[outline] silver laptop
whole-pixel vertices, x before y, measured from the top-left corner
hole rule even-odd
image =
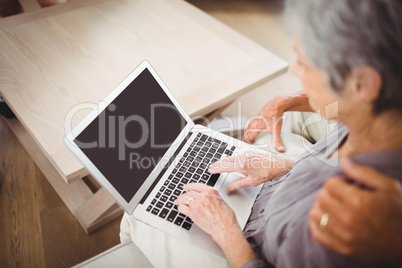
[[[174,202],[183,192],[183,185],[196,182],[206,184],[216,188],[222,197],[234,211],[240,225],[243,229],[250,214],[253,203],[262,187],[241,189],[229,195],[227,191],[228,185],[234,180],[243,176],[239,174],[227,173],[213,175],[208,172],[208,165],[225,157],[257,149],[247,144],[223,134],[194,123],[185,112],[149,63],[145,60],[131,73],[93,110],[65,137],[65,143],[82,162],[89,171],[127,213],[132,214],[139,220],[178,238],[201,247],[223,257],[223,253],[209,235],[204,232],[189,218],[178,212]]]

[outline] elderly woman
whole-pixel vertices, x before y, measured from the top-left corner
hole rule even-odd
[[[285,165],[275,167],[275,162],[268,166],[269,158],[260,155],[249,157],[245,155],[235,156],[219,161],[210,167],[210,173],[239,172],[244,174],[245,178],[235,182],[229,188],[230,192],[242,187],[253,186],[277,178],[274,183],[266,184],[256,201],[248,223],[244,231],[238,226],[234,214],[213,188],[192,183],[184,188],[188,191],[178,199],[179,211],[189,216],[219,244],[233,267],[262,267],[268,264],[278,267],[363,267],[381,265],[376,263],[364,264],[329,250],[312,239],[308,223],[309,211],[313,205],[316,194],[328,177],[343,173],[338,163],[340,159],[350,158],[354,162],[368,165],[394,178],[402,179],[402,78],[401,74],[402,66],[401,56],[402,46],[402,2],[378,0],[363,1],[347,0],[297,0],[288,2],[287,9],[295,39],[294,46],[298,57],[291,70],[301,78],[310,106],[314,111],[319,110],[322,116],[331,117],[341,124],[294,163],[289,159]],[[323,211],[316,227],[324,229],[331,221],[331,215]]]
[[[317,228],[323,231],[332,224],[330,212],[315,209],[314,213],[320,213],[314,226],[309,225],[309,212],[313,206],[317,192],[322,188],[327,178],[344,174],[338,161],[349,161],[370,166],[392,178],[402,179],[402,131],[402,64],[401,60],[402,42],[402,1],[382,0],[292,0],[287,2],[287,18],[294,35],[294,47],[298,56],[292,67],[292,71],[301,78],[311,111],[319,111],[323,117],[334,119],[340,123],[333,132],[318,142],[295,161],[288,159],[279,163],[269,163],[273,159],[261,154],[245,154],[221,160],[210,167],[210,173],[233,172],[243,173],[245,177],[229,185],[230,192],[243,187],[253,186],[273,180],[265,184],[253,207],[252,213],[244,230],[239,227],[233,212],[220,197],[215,189],[201,184],[189,184],[184,187],[188,191],[176,200],[180,212],[187,215],[214,239],[222,249],[231,265],[235,267],[264,267],[268,265],[278,267],[383,267],[384,263],[364,263],[337,253],[318,243],[312,237],[311,230]],[[140,236],[137,222],[123,219],[122,226],[126,224]],[[348,182],[364,189],[369,186],[350,180]],[[399,256],[390,256],[386,264],[394,263]],[[187,247],[185,255],[199,254]],[[218,266],[222,264],[211,261],[210,265]],[[141,238],[131,235],[140,243]]]

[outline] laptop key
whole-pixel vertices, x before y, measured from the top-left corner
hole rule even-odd
[[[177,196],[180,196],[181,195],[181,191],[177,189],[176,189],[173,194]]]
[[[159,215],[158,214],[160,210],[156,208],[152,209],[151,213],[155,215]]]
[[[168,189],[166,189],[164,193],[165,194],[168,196],[170,196],[172,193],[172,191]]]
[[[184,219],[180,217],[177,217],[175,221],[174,220],[174,224],[179,225],[177,226],[181,226],[182,222],[183,224]]]
[[[167,219],[169,222],[173,222],[173,221],[177,215],[179,213],[175,211],[171,211],[168,216]]]
[[[163,203],[161,202],[157,202],[156,207],[158,208],[162,208],[163,207]]]
[[[163,202],[166,202],[168,199],[169,198],[165,195],[161,195],[163,196],[159,199]]]
[[[146,210],[148,212],[153,208],[151,207],[153,206],[149,205]]]
[[[176,188],[176,184],[172,183],[170,183],[168,187],[170,190],[174,190]]]
[[[200,137],[200,140],[205,142],[207,140],[208,136],[204,134]],[[199,132],[199,134],[200,134],[200,133]]]
[[[190,167],[188,171],[192,173],[194,173],[195,172],[195,168],[194,167]]]
[[[209,180],[208,180],[207,184],[208,186],[212,186],[213,187],[217,181],[220,175],[219,173],[217,174],[213,174]]]
[[[171,209],[173,207],[173,203],[169,202],[167,202],[165,206],[167,207],[165,208]]]
[[[185,230],[190,230],[192,226],[189,222],[184,222],[182,226],[182,228],[187,229]]]
[[[162,209],[162,210],[159,215],[159,217],[163,218],[167,218],[166,217],[169,212],[169,210],[167,209]]]

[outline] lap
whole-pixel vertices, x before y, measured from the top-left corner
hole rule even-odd
[[[121,242],[126,242],[132,240],[148,259],[154,267],[231,267],[227,260],[222,258],[194,245],[189,244],[141,222],[137,220],[131,215],[125,213],[122,220],[121,225],[120,238]]]
[[[122,219],[120,237],[122,243],[131,240],[138,246],[154,267],[231,267],[228,261],[206,251],[194,245],[189,244],[141,222],[137,220],[131,215],[125,213]],[[326,135],[331,129],[328,125],[328,121],[320,119],[313,115],[306,113],[292,114],[288,122],[284,122],[284,130],[282,134],[284,144],[287,149],[284,155],[295,158],[305,152],[307,147],[311,147],[316,140]],[[255,144],[259,147],[268,151],[276,152],[272,146],[272,140],[270,134],[262,133],[257,138]],[[307,125],[298,121],[307,121]]]

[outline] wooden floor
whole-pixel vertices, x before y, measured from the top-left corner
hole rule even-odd
[[[68,267],[81,262],[119,243],[119,218],[91,235],[87,235],[58,196],[0,116],[0,182],[4,181],[0,191],[0,268],[5,267]],[[273,27],[269,31],[267,26],[272,23],[271,19],[277,19],[281,12],[281,0],[190,0],[191,3],[217,18],[271,51],[288,60],[290,45],[281,28]],[[26,11],[39,8],[32,0],[21,0]],[[263,106],[257,101],[264,102],[259,95],[258,98],[254,98],[258,104],[256,109]],[[263,94],[264,87],[256,90],[257,94]]]
[[[93,234],[87,235],[45,178],[8,127],[2,118],[0,118],[0,180],[4,180],[0,193],[0,267],[69,267],[85,260],[119,243],[119,218]]]

